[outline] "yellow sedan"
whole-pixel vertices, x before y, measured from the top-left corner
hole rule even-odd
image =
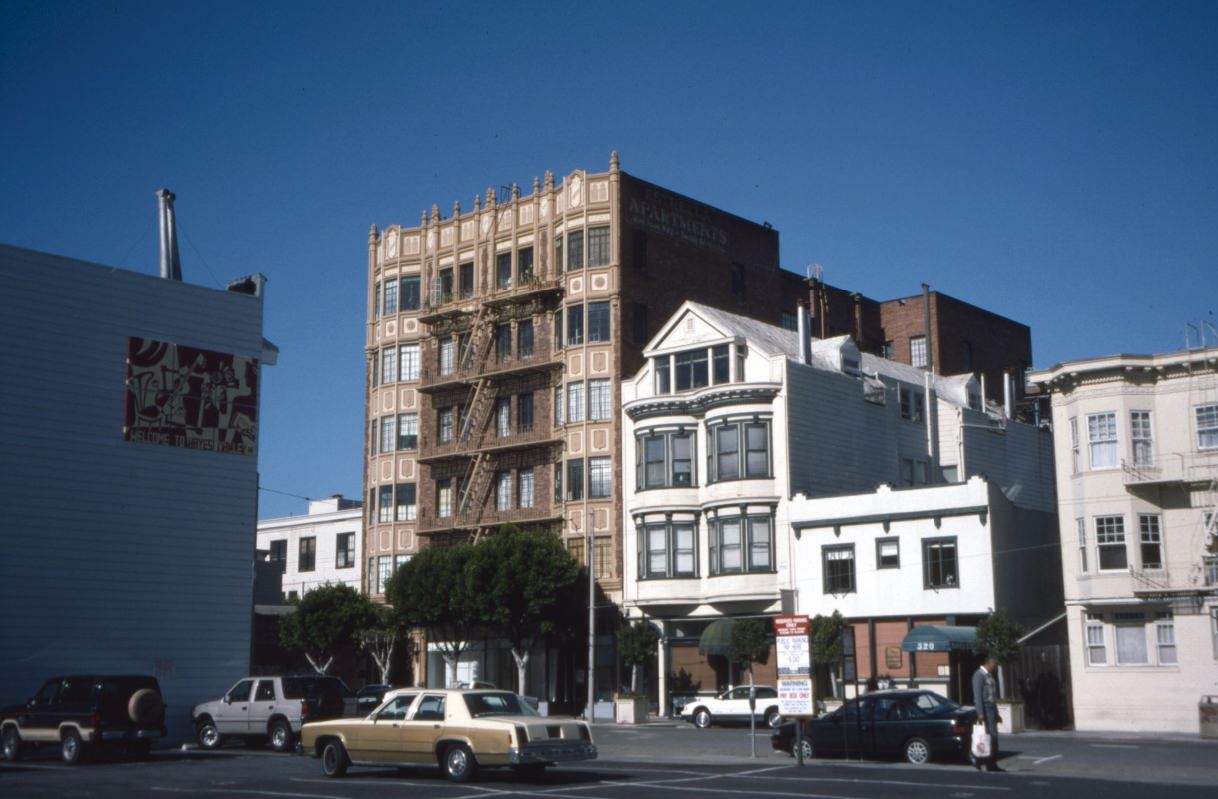
[[[517,695],[505,691],[407,688],[387,692],[381,705],[364,718],[342,719],[304,724],[301,733],[301,750],[321,760],[324,775],[340,778],[350,765],[392,766],[437,765],[454,783],[470,780],[480,768],[511,767],[528,780],[540,777],[548,765],[594,759],[598,756],[588,723],[574,719],[542,717]]]

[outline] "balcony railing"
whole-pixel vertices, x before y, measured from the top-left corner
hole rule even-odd
[[[476,432],[464,447],[455,438],[440,443],[434,434],[425,433],[420,436],[421,447],[418,459],[423,462],[456,457],[472,457],[477,451],[499,451],[550,444],[561,439],[561,435],[547,423],[536,422],[514,424],[506,434],[501,436],[496,417],[492,414],[489,425],[480,435]]]
[[[1202,483],[1218,480],[1218,452],[1212,453],[1172,453],[1153,455],[1134,461],[1121,460],[1124,474],[1124,484],[1128,486],[1170,483]]]
[[[495,496],[493,490],[488,498],[489,506],[479,514],[475,508],[465,514],[437,517],[430,514],[419,514],[419,535],[430,535],[463,529],[496,527],[502,524],[526,525],[561,521],[563,516],[561,511],[547,504],[528,508],[516,508],[504,510],[494,509]]]

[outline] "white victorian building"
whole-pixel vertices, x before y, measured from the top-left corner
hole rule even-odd
[[[687,301],[645,348],[646,366],[622,387],[624,461],[636,466],[625,470],[624,605],[627,616],[651,620],[664,634],[658,675],[660,711],[665,714],[669,696],[712,691],[733,677],[725,662],[703,656],[722,654],[721,620],[794,612],[813,615],[841,610],[855,626],[860,679],[880,673],[916,678],[907,658],[894,668],[875,661],[874,618],[895,619],[902,634],[919,623],[970,624],[1018,592],[1016,580],[994,580],[996,540],[1025,533],[1035,555],[1009,565],[1049,576],[1047,594],[1008,611],[1026,622],[1042,622],[1061,610],[1050,445],[1047,434],[981,409],[981,391],[972,375],[945,377],[859,352],[849,337],[812,341],[802,349],[798,333]],[[967,566],[955,566],[956,585],[924,585],[925,538],[943,539],[931,555],[941,563],[935,579],[947,580],[950,550],[944,523],[968,554]],[[893,538],[898,543],[895,570],[876,580],[873,557],[889,557]],[[834,583],[825,591],[825,563],[843,580],[849,563],[851,584]],[[947,682],[931,662],[928,677]],[[936,534],[931,536],[914,520],[924,518]],[[887,528],[884,547],[871,540]],[[957,531],[957,518],[972,520]]]
[[[1031,374],[1029,378],[1051,394],[1062,539],[1062,554],[1077,729],[1085,730],[1196,731],[1200,698],[1218,693],[1218,541],[1214,532],[1218,497],[1218,352],[1202,348],[1158,355],[1120,355],[1067,362]]]

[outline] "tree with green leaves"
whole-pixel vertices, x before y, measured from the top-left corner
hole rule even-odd
[[[474,555],[473,544],[460,543],[450,547],[427,547],[415,555],[395,572],[388,582],[386,598],[393,607],[402,626],[423,628],[429,641],[437,645],[448,668],[448,685],[457,681],[457,668],[461,655],[473,641],[481,636],[485,628],[481,595],[485,587],[474,582],[468,565]]]
[[[643,619],[623,625],[618,631],[617,644],[619,655],[625,663],[631,666],[631,692],[637,695],[640,691],[639,678],[641,667],[656,656],[660,634],[652,624]]]
[[[405,643],[409,649],[410,640],[407,628],[402,624],[401,617],[393,608],[383,605],[376,605],[374,612],[360,629],[355,632],[362,649],[372,657],[380,672],[380,683],[388,684],[393,657],[399,643]]]
[[[739,619],[732,625],[728,656],[729,661],[741,669],[749,671],[751,684],[753,665],[757,663],[766,664],[770,653],[772,634],[772,625],[768,620],[756,618]]]
[[[501,635],[509,642],[517,670],[517,692],[524,694],[530,654],[536,643],[548,635],[570,629],[584,604],[581,595],[581,570],[556,536],[546,532],[522,530],[514,525],[503,525],[499,531],[475,546],[468,564],[470,584],[477,586],[475,615],[483,621],[488,631]]]
[[[324,675],[334,660],[334,653],[344,645],[354,645],[357,631],[368,625],[375,615],[375,605],[364,595],[350,586],[326,584],[308,591],[299,599],[292,602],[295,611],[283,617],[280,623],[280,640],[286,648],[302,652],[314,670]]]
[[[993,658],[1002,664],[1010,663],[1018,656],[1022,647],[1019,641],[1026,632],[1024,627],[1010,619],[1005,610],[1001,610],[979,621],[976,626],[976,641],[973,648],[976,653]]]
[[[840,665],[843,655],[842,629],[845,622],[839,611],[835,610],[830,616],[816,615],[810,620],[809,629],[810,654],[814,665],[818,670],[823,670],[828,675],[831,685],[831,695],[837,695],[835,682],[840,678]]]

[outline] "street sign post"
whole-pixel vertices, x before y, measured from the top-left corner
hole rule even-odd
[[[814,695],[809,643],[809,618],[802,615],[775,616],[776,651],[779,703],[779,712],[782,717],[796,719],[796,733],[794,749],[798,765],[803,765],[802,752],[802,726],[799,720],[814,714],[813,699]]]

